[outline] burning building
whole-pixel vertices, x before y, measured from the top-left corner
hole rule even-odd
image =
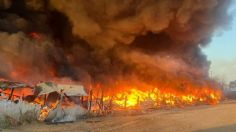
[[[80,99],[87,96],[85,89],[82,85],[73,85],[57,84],[50,82],[39,83],[35,87],[31,87],[25,84],[16,82],[5,81],[1,81],[0,90],[0,119],[6,116],[11,118],[19,122],[22,117],[23,116],[28,113],[34,114],[29,118],[37,119],[40,121],[46,121],[54,123],[63,122],[74,121],[82,115],[86,114],[86,110],[83,106],[84,102]]]
[[[221,30],[229,25],[231,17],[227,13],[227,8],[231,0],[209,0],[205,1],[193,0],[85,0],[9,0],[0,0],[0,61],[1,65],[0,70],[0,77],[9,80],[25,82],[29,84],[36,84],[41,81],[68,84],[66,83],[74,84],[80,82],[90,91],[91,100],[90,105],[92,104],[92,100],[99,100],[99,107],[105,109],[109,108],[105,104],[122,107],[135,107],[145,103],[151,100],[151,105],[157,107],[166,106],[177,106],[199,104],[214,104],[218,103],[222,96],[217,83],[209,77],[208,72],[210,63],[200,49],[209,42],[214,31]]]
[[[81,99],[83,96],[87,96],[87,94],[85,91],[84,87],[81,85],[68,85],[56,84],[48,82],[44,83],[41,83],[36,85],[36,89],[37,87],[39,92],[37,95],[35,102],[39,103],[43,108],[41,110],[38,119],[42,121],[58,122],[75,121],[80,115],[84,115],[86,113],[86,109],[85,109],[81,106],[83,105]]]

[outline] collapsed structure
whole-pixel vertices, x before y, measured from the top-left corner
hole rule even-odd
[[[44,120],[54,122],[58,122],[75,121],[80,115],[84,115],[85,114],[87,109],[83,108],[83,103],[82,98],[87,96],[87,94],[85,91],[84,87],[81,85],[66,85],[56,84],[49,82],[45,83],[41,83],[36,85],[36,88],[40,89],[36,99],[43,107],[41,111],[40,112],[39,120]]]
[[[7,81],[2,81],[0,87],[1,87],[0,92],[1,93],[0,98],[0,109],[2,116],[9,116],[14,119],[18,121],[21,115],[23,115],[28,112],[33,112],[35,117],[40,121],[57,122],[75,121],[78,117],[85,114],[87,110],[83,106],[83,101],[80,100],[88,95],[82,85],[67,85],[57,84],[50,82],[39,83],[34,87],[30,87],[22,83],[11,82]]]
[[[208,76],[210,63],[200,49],[208,44],[214,31],[220,31],[230,24],[231,17],[227,10],[231,0],[208,0],[206,1],[194,0],[77,0],[0,0],[0,77],[9,80],[26,82],[33,85],[32,89],[37,89],[33,95],[26,97],[26,94],[21,94],[21,99],[36,103],[40,106],[47,106],[39,109],[40,120],[60,121],[67,120],[72,117],[68,116],[70,110],[64,111],[60,110],[70,108],[70,103],[75,101],[77,103],[84,99],[80,97],[85,95],[83,88],[76,86],[57,85],[71,82],[75,83],[80,82],[89,89],[88,96],[85,102],[89,111],[104,110],[109,110],[113,108],[135,108],[148,102],[152,107],[179,106],[186,105],[209,104],[214,104],[218,103],[222,96],[218,83]],[[11,96],[15,88],[10,88],[7,100],[17,98]],[[56,83],[43,83],[37,84],[39,81]],[[77,116],[76,110],[73,119]]]
[[[83,85],[76,85],[60,84],[49,82],[43,82],[39,83],[34,86],[30,86],[23,83],[14,82],[6,81],[1,81],[0,84],[0,105],[2,116],[6,115],[18,120],[27,113],[31,112],[31,116],[36,119],[40,121],[44,121],[54,123],[75,121],[77,119],[88,112],[99,114],[106,114],[110,113],[114,110],[135,109],[139,109],[143,110],[151,108],[174,107],[182,107],[186,105],[207,104],[215,104],[219,102],[221,98],[221,92],[217,90],[209,89],[211,88],[197,89],[194,91],[189,91],[186,93],[181,93],[167,91],[161,91],[161,89],[155,88],[151,91],[141,91],[134,88],[127,92],[123,92],[112,95],[107,95],[102,91],[90,90],[88,95],[87,93],[88,89],[85,89]]]

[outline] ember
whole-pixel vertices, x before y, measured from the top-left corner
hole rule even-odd
[[[37,40],[38,41],[42,41],[43,39],[39,34],[35,32],[31,32],[30,35],[31,38]]]

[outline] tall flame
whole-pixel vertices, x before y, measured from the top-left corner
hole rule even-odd
[[[183,90],[171,89],[162,89],[157,87],[153,87],[150,91],[150,89],[146,90],[141,90],[140,88],[136,87],[132,87],[130,88],[124,88],[124,90],[104,97],[104,102],[108,102],[112,100],[113,104],[115,108],[113,109],[128,108],[138,108],[143,105],[148,104],[152,106],[150,107],[155,107],[174,106],[182,107],[186,105],[208,104],[218,104],[222,97],[222,94],[220,90],[206,87],[200,88],[187,88]]]

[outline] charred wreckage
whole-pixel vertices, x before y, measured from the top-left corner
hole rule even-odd
[[[18,121],[22,114],[32,111],[38,120],[42,121],[57,122],[73,121],[82,115],[92,112],[105,114],[119,109],[140,109],[170,107],[182,107],[187,105],[210,104],[217,104],[222,98],[222,93],[217,82],[209,76],[210,63],[200,48],[207,45],[211,39],[213,33],[217,30],[221,30],[230,25],[231,15],[228,14],[228,8],[231,4],[230,0],[209,0],[205,1],[193,0],[89,0],[0,0],[0,78],[5,79],[0,82],[0,117],[6,115],[13,117]],[[85,86],[78,84],[74,85],[63,84],[64,79],[76,82],[80,82]],[[15,80],[19,82],[12,82],[7,80]],[[28,85],[20,82],[25,82],[33,85]],[[37,83],[41,80],[45,82]]]
[[[105,115],[115,112],[113,111],[128,110],[140,110],[155,109],[169,107],[182,107],[187,105],[210,104],[217,104],[221,99],[221,93],[220,91],[207,88],[202,89],[198,89],[194,91],[188,91],[188,93],[176,93],[172,91],[163,91],[162,89],[154,88],[150,91],[145,91],[132,88],[128,91],[118,92],[111,94],[104,93],[104,91],[98,88],[90,89],[86,88],[80,84],[61,84],[50,82],[41,82],[33,86],[28,85],[24,83],[7,81],[3,80],[0,83],[0,117],[6,115],[16,120],[20,120],[21,116],[29,112],[33,113],[35,118],[40,121],[44,121],[48,123],[59,123],[72,122],[85,115]]]
[[[68,122],[74,121],[80,116],[86,114],[87,110],[86,111],[85,106],[83,103],[83,97],[88,97],[84,87],[81,85],[73,85],[57,84],[50,82],[44,82],[37,84],[33,87],[23,83],[6,81],[1,81],[0,84],[0,117],[6,115],[16,120],[19,120],[20,116],[28,112],[33,112],[35,117],[40,121],[45,121],[53,123],[64,122]]]

